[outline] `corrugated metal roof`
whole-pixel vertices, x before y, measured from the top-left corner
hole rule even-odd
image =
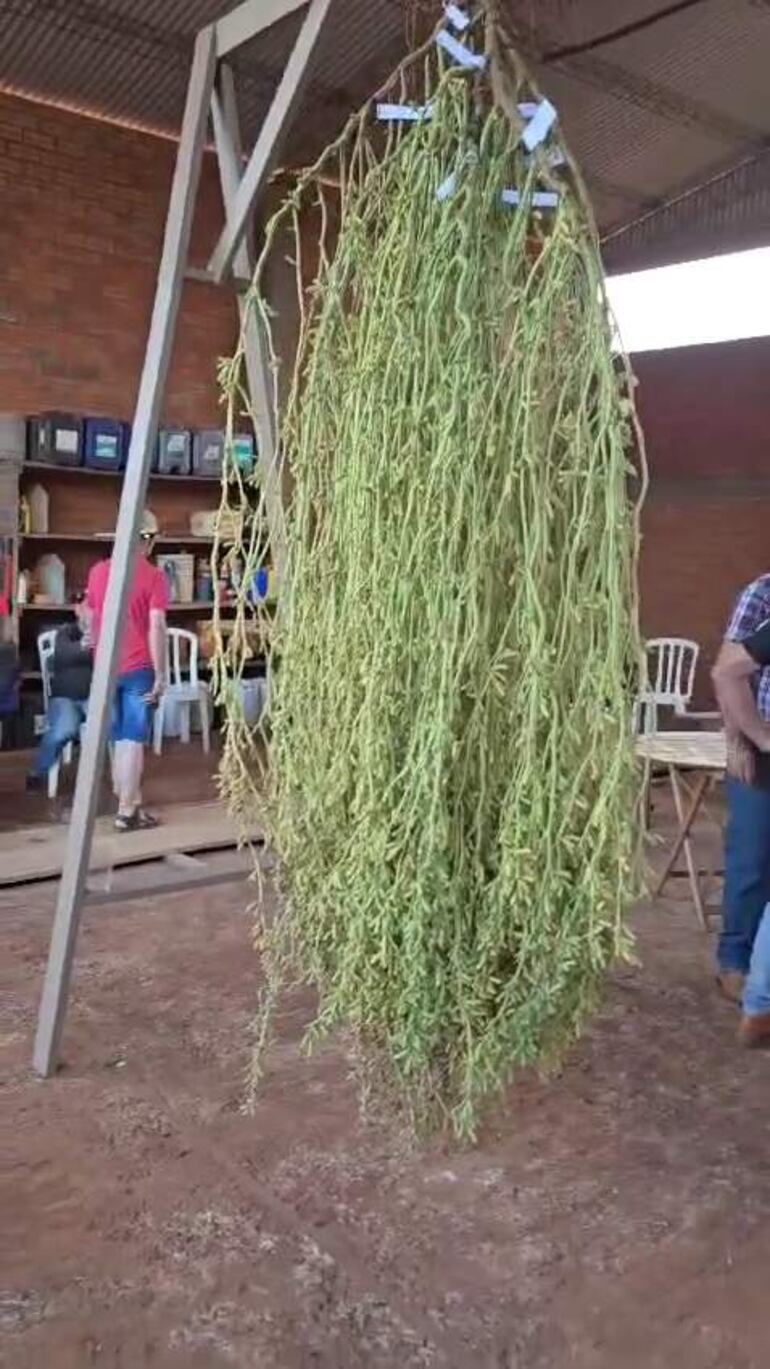
[[[649,28],[563,62],[537,67],[539,78],[560,109],[567,134],[591,187],[600,224],[609,235],[604,255],[614,268],[661,262],[770,240],[770,196],[766,159],[680,201],[681,192],[741,164],[770,145],[770,103],[766,96],[768,60],[770,56],[770,6],[762,0],[706,0]],[[559,23],[552,5],[537,6],[528,39],[530,59],[553,47],[570,45],[659,10],[662,0],[617,0],[611,8],[599,0],[565,5]],[[678,201],[670,210],[659,208],[670,200]],[[624,233],[616,231],[624,223],[634,224]]]
[[[642,31],[559,61],[541,62],[547,51],[584,42],[608,30],[653,14],[663,1],[659,0],[505,0],[517,38],[559,111],[570,143],[585,172],[613,266],[662,259],[770,238],[770,158],[761,155],[770,142],[770,104],[765,93],[770,62],[770,3],[766,0],[705,0]],[[233,8],[238,0],[0,0],[0,86],[104,117],[174,135],[181,117],[193,37],[198,28]],[[330,137],[343,119],[381,81],[404,50],[405,13],[417,0],[335,0],[314,63],[288,155],[297,155],[320,137]],[[254,138],[301,22],[297,12],[258,37],[235,56],[245,140]],[[710,184],[700,193],[680,199],[681,192],[702,181]],[[713,183],[713,175],[740,165],[742,169]]]

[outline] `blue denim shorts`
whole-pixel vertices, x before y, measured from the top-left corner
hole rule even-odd
[[[118,677],[113,708],[111,728],[111,738],[113,742],[125,740],[144,744],[149,740],[151,708],[145,697],[153,688],[155,676],[151,667],[132,671]]]

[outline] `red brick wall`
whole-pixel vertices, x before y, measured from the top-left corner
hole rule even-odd
[[[0,94],[0,411],[27,412],[49,407],[129,418],[132,414],[150,316],[175,150],[167,141]],[[236,323],[234,300],[224,289],[194,283],[186,285],[164,412],[167,422],[203,426],[217,422],[216,357],[232,349]],[[220,228],[222,212],[213,157],[206,156],[191,251],[192,264],[203,265]]]
[[[770,570],[770,338],[644,353],[631,359],[639,381],[638,400],[646,437],[651,475],[651,489],[643,520],[641,587],[643,625],[646,635],[683,635],[699,641],[705,653],[697,691],[701,703],[710,700],[708,670],[735,593],[758,574]]]

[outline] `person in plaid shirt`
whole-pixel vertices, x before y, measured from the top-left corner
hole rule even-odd
[[[741,1001],[755,938],[766,906],[770,903],[770,665],[755,666],[739,680],[731,674],[731,645],[747,642],[770,618],[770,574],[764,574],[748,586],[739,596],[727,627],[726,640],[712,675],[728,739],[728,771],[726,783],[728,818],[725,839],[725,871],[722,932],[718,946],[718,985],[729,999]]]
[[[723,643],[713,674],[717,694],[724,716],[739,726],[742,736],[753,744],[754,751],[746,750],[755,768],[753,778],[756,783],[770,760],[770,726],[761,716],[750,684],[760,671],[759,684],[770,666],[770,617],[758,629],[740,642],[730,641]],[[743,1012],[738,1035],[742,1045],[749,1047],[770,1045],[770,902],[763,914],[754,938],[749,968],[743,988]]]

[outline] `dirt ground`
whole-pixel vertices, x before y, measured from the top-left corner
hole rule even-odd
[[[333,1042],[308,1061],[298,1048],[310,1002],[289,1003],[255,1115],[240,1112],[257,976],[243,889],[237,887],[89,910],[84,920],[61,1075],[43,1084],[29,1072],[31,1041],[53,904],[53,888],[39,885],[0,892],[2,1135],[0,1365],[15,1369],[418,1369],[767,1369],[770,1359],[768,1272],[770,1265],[770,1056],[741,1054],[733,1044],[736,1016],[711,990],[709,943],[680,897],[638,911],[638,963],[613,972],[602,1012],[556,1078],[523,1077],[493,1109],[473,1150],[438,1141],[415,1148],[396,1130],[360,1118],[344,1045]]]

